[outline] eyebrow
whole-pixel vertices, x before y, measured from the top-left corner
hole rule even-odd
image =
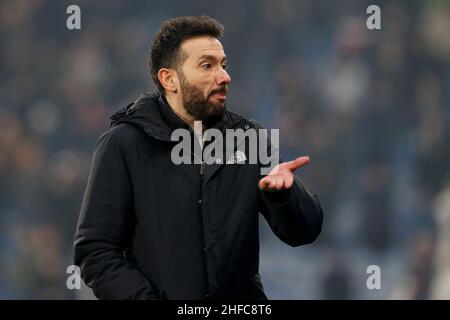
[[[197,60],[198,61],[205,59],[208,60],[212,60],[217,61],[217,59],[214,55],[204,54],[200,56]],[[224,56],[221,61],[225,61],[227,60],[226,56]]]

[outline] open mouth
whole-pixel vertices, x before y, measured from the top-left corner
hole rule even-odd
[[[224,91],[216,91],[218,92],[214,92],[211,96],[221,100],[226,100],[226,94],[228,94]]]
[[[226,100],[226,94],[222,92],[218,92],[212,95],[215,96],[220,99]]]

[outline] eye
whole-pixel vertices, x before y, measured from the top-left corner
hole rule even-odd
[[[229,65],[225,63],[225,64],[222,65],[222,68],[225,70],[227,70],[228,66]]]
[[[203,70],[207,70],[211,69],[212,65],[209,63],[205,63],[201,65],[201,68],[205,69]]]

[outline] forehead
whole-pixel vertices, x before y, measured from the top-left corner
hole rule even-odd
[[[184,52],[187,56],[187,60],[196,60],[204,55],[211,55],[215,56],[218,60],[222,60],[225,56],[224,50],[222,45],[220,41],[214,37],[204,36],[200,36],[187,39],[183,41],[180,47]]]

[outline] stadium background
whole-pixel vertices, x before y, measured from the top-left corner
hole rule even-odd
[[[280,242],[269,230],[265,221],[261,219],[261,274],[268,296],[273,299],[450,299],[450,154],[449,150],[450,40],[450,1],[268,0],[233,1],[83,1],[1,0],[0,8],[0,299],[90,299],[92,295],[88,289],[70,291],[66,287],[66,267],[72,263],[72,241],[95,140],[107,128],[109,115],[138,96],[141,92],[154,90],[146,66],[150,42],[162,21],[173,16],[208,14],[223,22],[226,32],[223,40],[233,78],[228,109],[256,119],[267,127],[280,128],[281,150],[286,159],[301,155],[311,155],[312,163],[297,173],[320,197],[325,211],[324,229],[318,241],[310,246],[292,248]],[[382,30],[366,29],[366,7],[374,3],[381,7]],[[77,3],[81,8],[81,30],[70,31],[66,27],[66,7]],[[381,290],[368,290],[366,267],[377,264],[381,270]]]

